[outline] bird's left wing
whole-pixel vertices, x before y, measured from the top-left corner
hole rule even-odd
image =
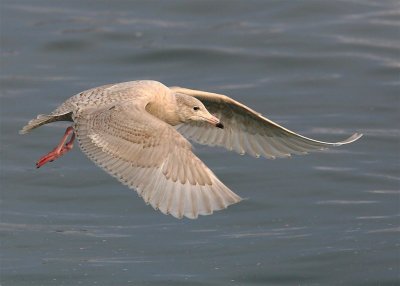
[[[211,125],[199,122],[192,122],[188,124],[181,124],[176,129],[186,137],[198,143],[214,146],[222,146],[229,150],[233,150],[241,154],[247,153],[256,157],[263,156],[267,158],[286,157],[292,154],[304,154],[310,151],[319,150],[350,143],[355,141],[363,135],[356,133],[350,137],[342,141],[334,143],[319,141],[301,135],[287,129],[270,120],[248,107],[224,95],[178,87],[169,87],[176,93],[181,93],[195,97],[201,101],[210,112],[220,119],[224,127],[223,129],[213,127]]]

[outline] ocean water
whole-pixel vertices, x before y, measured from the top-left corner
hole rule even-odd
[[[0,282],[2,286],[15,285],[400,285],[400,280],[400,167],[400,5],[398,1],[364,0],[338,1],[96,1],[3,0],[0,5],[1,67],[1,129]],[[171,86],[175,85],[227,94],[286,127],[312,138],[329,141],[340,141],[356,131],[365,134],[358,142],[331,150],[277,160],[256,159],[219,149],[195,145],[195,152],[217,175],[224,183],[246,200],[223,211],[195,220],[178,220],[155,211],[133,192],[99,169],[76,148],[62,158],[37,170],[33,163],[57,144],[68,123],[60,123],[44,126],[25,136],[18,135],[18,130],[36,114],[49,112],[71,95],[98,85],[138,79],[154,79]]]

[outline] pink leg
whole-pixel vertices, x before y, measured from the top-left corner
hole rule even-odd
[[[37,161],[36,166],[38,168],[49,162],[51,162],[63,155],[73,148],[73,143],[75,138],[75,134],[73,129],[72,127],[68,127],[65,132],[65,133],[57,147],[47,154],[43,156]],[[71,139],[65,144],[68,138],[71,133],[72,133]]]

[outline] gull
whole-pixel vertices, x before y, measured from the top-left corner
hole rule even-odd
[[[186,217],[194,219],[201,215],[207,215],[241,201],[241,197],[233,192],[219,180],[216,176],[192,151],[192,146],[188,139],[195,142],[212,146],[221,146],[239,153],[268,158],[288,157],[292,154],[305,154],[310,151],[320,150],[351,143],[360,138],[362,134],[355,133],[346,140],[334,143],[319,141],[302,136],[281,126],[241,103],[225,95],[179,87],[168,87],[159,82],[150,80],[140,80],[100,86],[78,93],[67,100],[48,115],[40,114],[21,129],[19,133],[24,134],[42,125],[57,121],[70,121],[74,123],[68,127],[58,146],[53,150],[39,159],[36,164],[37,168],[60,157],[72,149],[76,137],[82,151],[95,163],[128,187],[133,189],[149,204],[155,209],[178,218]]]

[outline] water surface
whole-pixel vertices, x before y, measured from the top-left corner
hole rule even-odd
[[[399,283],[399,245],[400,143],[399,138],[400,6],[397,1],[149,1],[6,1],[1,2],[1,285],[395,285]],[[55,146],[68,124],[60,123],[40,128],[25,137],[17,134],[20,127],[37,114],[49,112],[68,97],[82,90],[99,85],[138,79],[156,79],[168,85],[178,85],[227,94],[291,129],[316,139],[338,141],[356,131],[366,134],[359,142],[329,151],[279,160],[254,159],[218,149],[195,145],[195,151],[226,184],[246,200],[225,210],[197,220],[177,220],[153,210],[131,191],[93,165],[78,149],[39,170],[34,169],[34,161]]]

